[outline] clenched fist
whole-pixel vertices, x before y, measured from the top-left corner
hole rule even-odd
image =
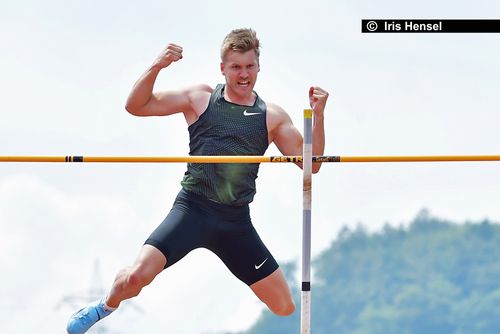
[[[167,46],[160,54],[156,59],[153,65],[154,66],[160,68],[164,68],[168,66],[173,62],[175,62],[183,58],[182,53],[183,49],[181,46],[171,43],[170,42]]]
[[[310,105],[313,110],[316,117],[323,116],[324,111],[327,100],[330,94],[323,89],[319,87],[310,87],[309,91],[309,95]]]

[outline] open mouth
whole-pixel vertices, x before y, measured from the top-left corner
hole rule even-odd
[[[250,84],[250,82],[248,81],[239,81],[238,84],[238,86],[244,87],[248,87]]]

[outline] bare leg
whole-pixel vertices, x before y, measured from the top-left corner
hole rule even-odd
[[[251,285],[250,287],[260,300],[265,303],[272,312],[281,316],[287,316],[293,313],[295,309],[295,305],[291,296],[290,290],[282,272],[279,268],[268,276],[261,280]]]
[[[137,296],[144,287],[151,283],[156,276],[164,269],[167,261],[164,255],[156,248],[150,245],[144,245],[141,250],[136,260],[132,266],[122,269],[117,275],[106,300],[106,304],[111,307],[116,308],[124,300]]]

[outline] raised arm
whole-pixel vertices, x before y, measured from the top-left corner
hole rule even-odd
[[[280,107],[271,103],[268,108],[270,119],[269,117],[270,140],[274,142],[282,154],[287,155],[302,155],[303,145],[303,138],[301,134],[293,124],[291,119],[287,113]],[[313,155],[323,155],[325,146],[324,115],[324,110],[329,93],[318,87],[311,87],[309,93],[310,105],[314,112],[313,121],[313,144],[312,151]],[[321,167],[321,163],[314,163],[312,172],[317,173]]]
[[[207,85],[199,85],[190,87],[177,91],[169,91],[153,92],[154,85],[160,71],[165,68],[169,67],[172,63],[182,59],[182,47],[174,44],[168,44],[143,75],[138,79],[128,97],[125,108],[130,113],[137,116],[164,116],[176,113],[183,112],[188,123],[192,123],[199,115],[199,110],[203,108],[203,104],[206,99],[206,94],[211,92],[211,88]]]

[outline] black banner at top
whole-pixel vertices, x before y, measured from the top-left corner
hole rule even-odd
[[[362,19],[362,33],[500,33],[500,20],[486,19]]]

